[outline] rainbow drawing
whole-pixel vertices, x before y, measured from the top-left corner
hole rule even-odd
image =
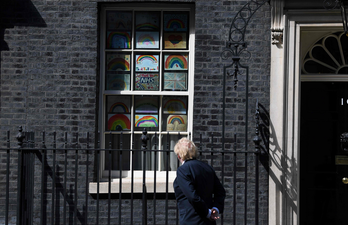
[[[184,13],[179,13],[175,14],[165,14],[164,17],[164,30],[167,31],[187,31],[188,14]]]
[[[111,74],[107,74],[106,90],[129,90],[130,88],[130,77],[128,74],[120,75]]]
[[[117,114],[110,116],[110,117],[108,121],[108,130],[113,130],[117,131],[126,130],[130,130],[131,126],[130,120],[130,116],[125,114]]]
[[[185,101],[181,99],[176,98],[172,98],[166,99],[168,98],[163,98],[163,112],[165,113],[174,114],[172,113],[186,114],[186,109],[187,109],[186,105],[186,101]]]
[[[136,39],[135,44],[136,42],[136,48],[159,48],[159,32],[143,32],[137,31],[136,34]]]
[[[144,23],[140,24],[137,24],[136,26],[136,30],[157,30],[159,28],[158,25],[151,23]]]
[[[167,131],[186,131],[187,129],[187,116],[185,115],[170,115],[167,119]]]
[[[145,34],[141,36],[140,36],[138,40],[137,38],[137,44],[142,45],[150,45],[154,46],[156,43],[155,44],[155,40],[151,35]]]
[[[159,30],[160,18],[160,12],[158,11],[140,11],[135,13],[135,18],[136,24],[135,26],[136,30]]]
[[[136,55],[136,71],[158,71],[158,60],[159,56],[157,55]]]
[[[187,70],[188,66],[187,65],[187,55],[169,55],[165,56],[165,69],[168,70]]]
[[[118,49],[127,49],[131,48],[131,39],[130,32],[108,32],[107,37],[107,48]]]
[[[141,63],[145,60],[148,60],[152,62],[150,63],[158,63],[158,61],[156,57],[157,56],[151,55],[141,55],[137,56],[136,62],[140,64]]]
[[[158,127],[158,116],[156,115],[136,115],[135,118],[135,127]]]
[[[185,23],[179,19],[171,19],[167,22],[166,27],[166,28],[174,30],[183,29],[185,28]]]
[[[158,98],[156,97],[136,97],[135,102],[135,113],[147,113],[149,114],[154,113],[158,113]]]
[[[174,115],[168,118],[168,124],[174,124],[176,123],[181,124],[185,124],[185,122],[182,116],[176,115]]]
[[[107,63],[107,70],[110,71],[115,71],[119,70],[124,71],[130,71],[130,65],[128,61],[127,61],[125,57],[121,58],[122,57],[114,57],[116,58],[111,58]]]
[[[122,102],[117,102],[115,103],[110,107],[109,112],[115,112],[128,113],[130,112],[128,106]]]

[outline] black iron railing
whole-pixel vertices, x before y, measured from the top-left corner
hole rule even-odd
[[[60,139],[55,132],[49,134],[51,140],[50,144],[46,143],[46,132],[41,133],[40,143],[34,142],[34,132],[23,132],[21,128],[17,136],[17,147],[12,147],[10,132],[7,132],[7,142],[0,152],[2,171],[0,175],[1,187],[5,192],[0,194],[0,224],[7,224],[104,224],[178,224],[178,214],[174,195],[170,189],[171,182],[169,174],[169,164],[171,149],[146,150],[146,132],[143,133],[142,140],[144,144],[142,149],[100,149],[97,144],[92,149],[91,137],[87,133],[83,138],[76,134],[69,136],[72,141],[68,144],[68,136],[67,132]],[[206,149],[201,141],[197,143],[200,151],[200,159],[212,165],[227,191],[225,213],[217,224],[258,224],[259,204],[259,151],[249,152],[236,150],[236,145],[231,151],[221,151],[213,149],[215,137],[211,137],[210,149]],[[126,190],[124,185],[127,178],[121,176],[117,178],[113,177],[110,165],[106,177],[101,177],[103,168],[102,159],[111,161],[111,152],[119,152],[119,165],[123,164],[122,153],[128,152],[132,155],[137,152],[142,152],[145,159],[147,152],[153,152],[156,161],[159,153],[165,155],[166,168],[162,171],[166,174],[164,179],[156,177],[156,166],[153,172],[153,187],[149,193],[145,164],[143,162],[142,191],[135,190],[137,184],[133,169],[129,171],[128,180],[130,187]],[[157,187],[161,182],[166,186],[160,191]],[[118,191],[113,191],[116,182],[118,186]],[[89,190],[93,183],[96,190]],[[83,144],[78,140],[83,140]]]

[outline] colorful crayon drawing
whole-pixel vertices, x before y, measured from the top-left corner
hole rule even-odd
[[[130,49],[131,47],[131,36],[130,32],[107,32],[107,40],[106,47],[110,49]]]
[[[130,112],[128,107],[125,103],[121,102],[117,102],[115,103],[110,107],[109,112],[124,113],[128,113]]]
[[[158,64],[159,55],[136,55],[136,71],[154,71],[152,72],[158,71]]]
[[[187,28],[188,14],[164,14],[164,31],[187,31]]]
[[[187,73],[164,73],[164,90],[187,90]]]
[[[149,49],[155,48],[159,49],[159,32],[136,32],[136,48],[151,48]]]
[[[136,115],[135,118],[135,127],[158,127],[158,115]]]
[[[107,90],[130,90],[130,75],[128,74],[123,74],[119,75],[115,74],[107,74],[106,89]]]
[[[159,28],[160,16],[160,12],[136,12],[136,27],[135,25],[136,30],[158,30]]]
[[[152,97],[136,96],[135,101],[135,113],[146,114],[157,114],[158,112],[158,97]]]
[[[108,130],[120,131],[123,130],[130,130],[131,126],[130,119],[130,115],[124,114],[116,114],[114,115],[109,115],[108,124]]]
[[[187,131],[187,116],[185,115],[170,115],[167,119],[167,131]]]
[[[158,91],[159,89],[159,78],[158,74],[141,74],[137,73],[135,77],[135,90],[139,90],[154,91]]]
[[[108,29],[117,30],[131,30],[132,28],[132,12],[111,11],[110,11],[108,11],[106,20],[107,26]]]
[[[188,66],[187,58],[188,58],[187,54],[182,54],[178,55],[165,55],[165,70],[187,70]]]
[[[111,53],[107,54],[107,70],[110,71],[130,71],[130,55],[122,54],[116,54]]]
[[[163,113],[170,114],[186,114],[187,104],[187,99],[185,98],[177,98],[163,97]]]
[[[186,49],[186,33],[164,33],[164,41],[165,49]]]

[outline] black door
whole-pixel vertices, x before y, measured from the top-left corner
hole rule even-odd
[[[345,132],[348,132],[348,83],[344,82],[303,82],[301,85],[301,97],[300,152],[300,224],[318,224],[333,225],[348,224],[348,219],[346,215],[348,211],[348,184],[345,183],[345,177],[348,183],[348,152],[343,151],[340,141],[340,135]]]

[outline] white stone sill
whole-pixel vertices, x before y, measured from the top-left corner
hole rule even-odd
[[[142,193],[143,191],[143,179],[139,177],[133,179],[133,193]],[[156,193],[166,193],[166,180],[162,178],[157,178],[156,181]],[[131,177],[124,177],[126,178],[122,178],[122,193],[131,193]],[[121,179],[117,178],[116,179],[112,179],[111,184],[111,193],[115,193],[115,194],[120,192],[120,180]],[[154,178],[150,177],[146,179],[146,189],[147,193],[154,193]],[[109,182],[102,181],[100,182],[99,183],[99,194],[107,194],[108,192],[109,186]],[[89,185],[89,194],[97,194],[97,189],[98,183],[96,182],[90,182]],[[173,183],[174,179],[173,177],[169,176],[168,183],[168,193],[174,193]]]

